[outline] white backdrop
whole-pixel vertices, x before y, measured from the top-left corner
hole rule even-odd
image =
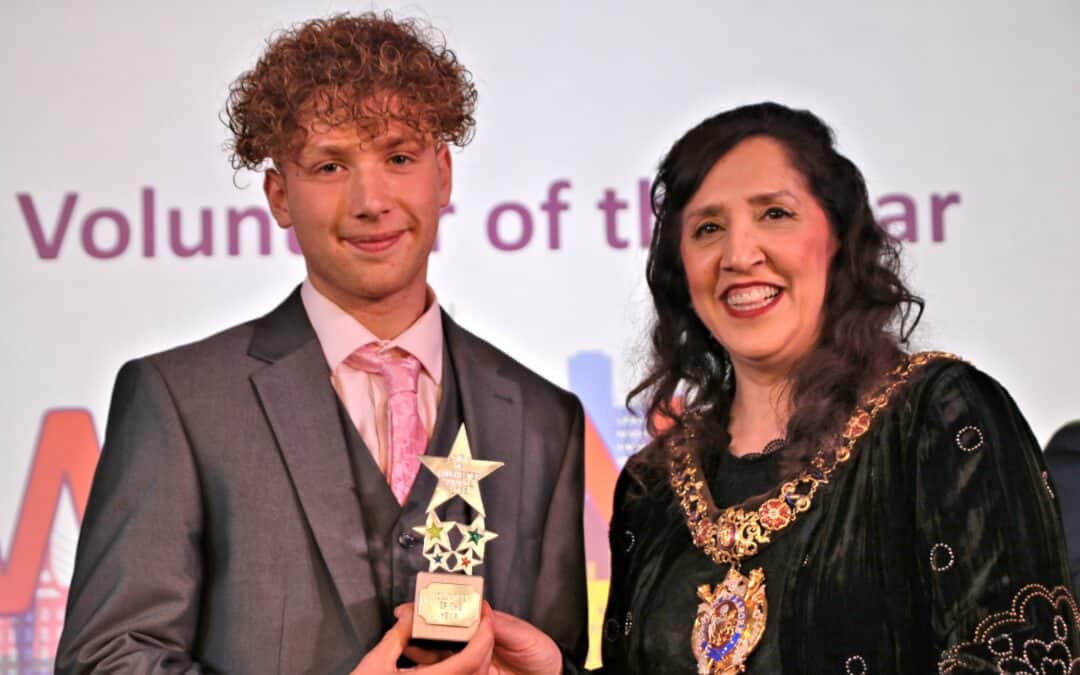
[[[473,73],[480,93],[476,141],[455,156],[455,213],[444,218],[430,281],[456,318],[562,386],[570,386],[568,363],[580,352],[602,352],[615,363],[610,406],[632,385],[647,318],[637,192],[673,139],[708,114],[764,98],[811,109],[835,127],[841,149],[864,170],[873,198],[906,194],[915,206],[915,240],[904,247],[909,280],[928,302],[917,345],[957,352],[999,379],[1012,392],[1041,442],[1080,412],[1075,349],[1080,329],[1076,187],[1080,177],[1079,5],[1063,0],[875,3],[847,0],[826,3],[550,2],[531,8],[434,0],[421,4],[375,6],[430,19]],[[44,414],[57,407],[89,410],[100,441],[114,375],[124,360],[201,337],[271,309],[304,277],[303,265],[276,227],[270,231],[270,255],[260,254],[256,220],[245,219],[236,256],[228,248],[227,210],[264,205],[258,175],[233,174],[222,146],[227,136],[219,119],[230,80],[253,64],[270,32],[311,16],[372,7],[296,1],[149,3],[6,2],[0,12],[0,90],[4,91],[0,200],[0,283],[6,288],[0,399],[0,606],[15,596],[13,549],[17,526],[52,528],[48,571],[59,594],[67,584],[78,519],[68,497],[33,512],[21,511]],[[0,617],[0,672],[35,672],[51,658],[51,636],[26,647],[18,629],[43,625],[40,611],[25,607]],[[532,240],[518,251],[499,251],[489,240],[487,222],[493,208],[507,201],[528,206],[535,224]],[[169,209],[178,212],[185,244],[197,242],[201,208],[212,214],[213,254],[179,257],[169,245]],[[618,215],[616,235],[630,243],[620,250],[608,244],[599,202],[608,188],[629,203]],[[558,221],[559,249],[551,249],[548,214],[539,207],[559,179],[570,183],[557,194],[569,206]],[[508,212],[497,223],[504,240],[518,239],[521,219]],[[935,242],[932,195],[959,201],[944,209]],[[881,207],[880,216],[895,216],[902,208],[896,200]],[[152,191],[152,219],[144,216],[146,190]],[[147,226],[154,232],[153,256],[147,256]]]

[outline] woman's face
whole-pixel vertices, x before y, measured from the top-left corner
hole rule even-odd
[[[783,145],[770,137],[762,136],[743,140],[715,163],[683,211],[680,248],[694,311],[719,343],[727,349],[735,365],[786,373],[815,346],[821,326],[829,266],[837,246],[826,215],[806,185],[803,176],[790,163]]]

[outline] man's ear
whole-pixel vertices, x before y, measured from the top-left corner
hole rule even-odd
[[[286,189],[285,178],[276,168],[269,168],[264,173],[264,182],[263,187],[270,210],[279,227],[286,229],[293,225],[289,211]]]
[[[439,202],[440,208],[445,208],[450,202],[452,187],[452,161],[449,149],[446,143],[439,143],[436,148],[435,153],[435,157],[438,169],[438,180]]]

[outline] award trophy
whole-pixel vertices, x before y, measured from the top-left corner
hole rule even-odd
[[[479,481],[502,466],[502,462],[473,459],[463,424],[459,430],[448,457],[422,456],[421,461],[437,478],[438,482],[428,507],[425,525],[412,529],[423,536],[423,554],[429,563],[428,571],[417,574],[412,638],[449,642],[466,642],[475,634],[480,620],[483,597],[483,577],[473,576],[473,570],[483,562],[486,544],[498,536],[486,529],[484,521],[486,514],[479,490]],[[460,497],[478,514],[470,524],[441,520],[435,509],[456,496]]]

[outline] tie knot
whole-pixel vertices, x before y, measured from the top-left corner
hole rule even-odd
[[[389,396],[403,392],[416,392],[421,365],[416,357],[398,348],[382,350],[378,343],[370,343],[356,350],[345,359],[344,363],[351,368],[382,376],[387,387]]]

